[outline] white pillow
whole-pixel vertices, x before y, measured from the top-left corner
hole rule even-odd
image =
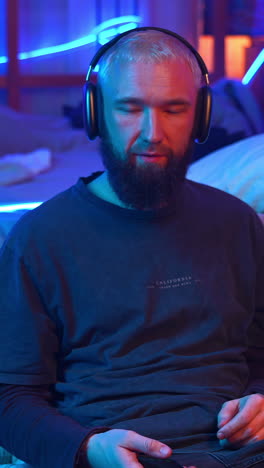
[[[186,178],[218,188],[239,198],[247,203],[259,213],[264,213],[264,133],[261,133],[222,148],[206,156],[190,165]]]

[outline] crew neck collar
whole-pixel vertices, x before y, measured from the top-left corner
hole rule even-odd
[[[128,217],[132,218],[151,219],[164,217],[169,216],[177,211],[178,207],[182,204],[182,199],[185,185],[186,181],[184,181],[179,185],[179,189],[177,197],[175,200],[165,207],[160,208],[153,210],[141,210],[133,209],[122,207],[118,205],[107,201],[99,197],[93,193],[89,189],[89,184],[98,177],[102,175],[104,171],[97,171],[86,177],[82,177],[77,181],[76,187],[83,197],[84,197],[92,203],[100,207],[117,214]]]

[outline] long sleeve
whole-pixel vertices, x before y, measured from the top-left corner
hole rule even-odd
[[[264,307],[256,310],[256,317],[254,322],[251,327],[249,337],[249,346],[246,355],[247,360],[249,369],[249,378],[247,386],[244,392],[244,395],[248,395],[254,393],[259,393],[264,394],[264,345]]]
[[[244,393],[246,395],[253,393],[260,393],[264,394],[264,314],[264,262],[263,227],[260,221],[257,225],[258,229],[255,245],[259,247],[257,257],[258,267],[256,273],[255,304],[255,316],[249,328],[248,337],[248,349],[246,354],[249,370],[249,379],[247,387]]]
[[[259,393],[264,395],[264,371],[263,373],[264,352],[260,353],[258,348],[251,348],[248,353],[248,360],[249,364],[250,376],[247,387],[243,393],[244,396],[249,395],[255,393]]]
[[[37,468],[73,468],[78,457],[78,450],[84,439],[95,432],[102,432],[104,428],[86,427],[85,422],[81,424],[74,419],[65,415],[56,408],[56,392],[55,387],[59,379],[58,374],[61,370],[58,359],[63,352],[61,346],[62,326],[56,319],[57,303],[52,300],[59,284],[59,272],[53,273],[55,280],[50,280],[52,275],[42,270],[44,258],[51,262],[49,255],[42,255],[42,263],[37,249],[33,245],[31,241],[26,261],[20,250],[25,250],[18,244],[24,235],[15,233],[1,251],[0,258],[0,283],[1,287],[0,302],[0,445],[17,457]],[[47,294],[47,283],[52,284]]]
[[[74,468],[78,450],[85,438],[95,432],[103,432],[106,428],[86,428],[70,418],[61,414],[52,405],[52,394],[48,386],[0,385],[0,444],[7,450],[20,459],[32,465],[36,468]]]

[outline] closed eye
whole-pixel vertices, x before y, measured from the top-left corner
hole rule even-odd
[[[182,112],[181,110],[176,110],[178,111],[174,110],[166,110],[164,111],[168,114],[178,114]]]
[[[179,106],[181,107],[173,108],[168,108],[163,110],[168,114],[179,114],[184,112],[187,111],[187,107],[185,106]]]
[[[118,110],[125,113],[136,113],[141,111],[142,109],[139,107],[123,106],[119,106],[121,107],[117,107],[117,111]]]

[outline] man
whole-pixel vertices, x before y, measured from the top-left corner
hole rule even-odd
[[[264,435],[263,317],[264,300],[262,283],[264,270],[263,227],[252,209],[235,198],[214,189],[184,179],[200,117],[199,99],[202,77],[197,58],[180,40],[166,32],[149,30],[129,32],[108,49],[101,60],[97,93],[102,155],[106,170],[79,180],[76,185],[25,216],[16,226],[2,250],[1,261],[1,361],[0,365],[1,397],[1,426],[0,441],[8,450],[37,468],[108,467],[133,468],[163,466],[195,465],[199,468],[242,467],[264,468]]]

